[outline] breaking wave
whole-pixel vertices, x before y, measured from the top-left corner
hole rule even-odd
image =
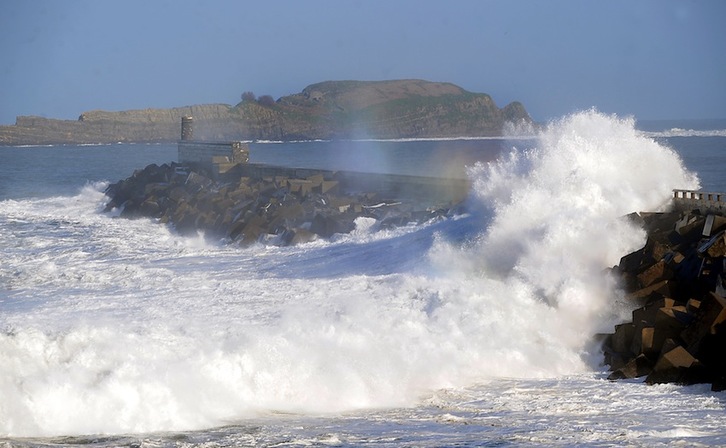
[[[698,178],[686,170],[675,152],[636,131],[633,121],[586,110],[549,124],[540,134],[534,149],[514,149],[504,158],[468,169],[473,185],[467,216],[381,234],[368,222],[348,237],[289,248],[256,246],[248,249],[211,245],[172,234],[167,228],[142,220],[121,220],[99,213],[100,186],[89,186],[75,198],[61,198],[5,202],[0,210],[0,245],[7,248],[0,271],[2,312],[0,316],[0,434],[12,436],[140,432],[205,428],[273,412],[332,413],[355,409],[414,405],[429,391],[470,386],[494,377],[549,378],[597,369],[587,335],[608,329],[620,311],[613,306],[614,288],[602,277],[602,270],[642,243],[644,235],[619,218],[629,212],[665,208],[674,188],[698,188]]]
[[[659,131],[643,131],[643,135],[648,137],[659,138],[682,137],[726,137],[726,129],[701,130],[677,128],[671,128],[671,129]]]

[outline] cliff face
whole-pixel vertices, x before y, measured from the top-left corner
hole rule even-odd
[[[181,116],[194,116],[194,138],[206,140],[281,140],[359,138],[414,138],[500,135],[504,122],[532,121],[521,103],[513,103],[500,110],[487,94],[468,92],[450,83],[437,83],[418,80],[395,80],[391,81],[331,81],[310,85],[300,93],[280,98],[277,102],[245,101],[234,106],[219,104],[200,105],[167,109],[148,109],[117,112],[91,111],[81,114],[78,120],[57,120],[38,117],[18,117],[14,126],[0,126],[0,145],[33,144],[133,142],[173,142],[179,139]]]

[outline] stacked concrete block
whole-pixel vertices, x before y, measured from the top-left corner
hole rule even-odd
[[[617,325],[614,332],[604,340],[605,363],[613,370],[610,379],[645,377],[648,384],[670,382],[687,384],[703,382],[711,383],[714,390],[723,390],[726,386],[726,340],[726,302],[723,285],[725,274],[726,218],[718,215],[702,215],[697,211],[654,214],[642,214],[640,221],[648,233],[648,240],[644,248],[625,256],[612,271],[626,291],[626,298],[639,306],[632,312],[632,321]]]

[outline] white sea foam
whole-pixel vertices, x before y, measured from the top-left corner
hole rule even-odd
[[[726,129],[719,129],[701,130],[678,128],[670,128],[672,129],[657,131],[642,131],[643,135],[649,137],[658,138],[681,137],[726,137]]]
[[[600,273],[642,242],[643,235],[618,218],[628,212],[664,207],[674,188],[697,188],[697,179],[683,168],[676,154],[634,130],[632,121],[587,111],[548,125],[534,151],[518,151],[495,163],[470,168],[474,186],[469,217],[379,233],[373,223],[361,219],[354,234],[288,249],[261,245],[246,249],[206,244],[203,239],[184,238],[146,220],[128,221],[100,214],[102,185],[88,187],[76,197],[4,202],[0,214],[0,244],[7,249],[0,270],[0,360],[0,434],[13,436],[137,432],[203,428],[270,412],[328,413],[381,407],[412,406],[432,391],[472,386],[494,378],[552,378],[593,369],[587,336],[613,323],[618,311],[609,306],[615,295]]]

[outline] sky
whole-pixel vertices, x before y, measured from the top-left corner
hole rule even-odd
[[[438,1],[412,0],[266,0],[210,0],[200,1],[160,0],[1,0],[0,5],[0,124],[13,124],[19,114],[74,120],[83,112],[97,109],[114,111],[211,103],[237,104],[244,90],[277,98],[299,92],[308,85],[327,80],[363,80],[416,79],[453,83],[469,91],[489,94],[500,108],[512,101],[521,101],[535,121],[547,121],[588,108],[638,119],[726,118],[726,1],[603,0],[466,0]]]

